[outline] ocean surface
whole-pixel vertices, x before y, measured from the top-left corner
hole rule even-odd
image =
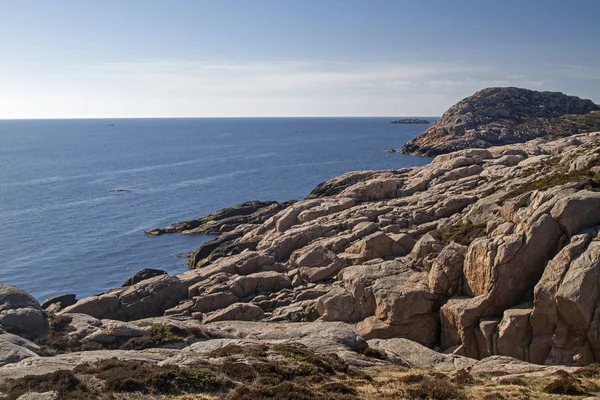
[[[389,148],[398,148],[425,129],[427,125],[389,125],[390,118],[258,118],[254,119],[152,119],[78,120],[0,120],[0,282],[20,286],[41,300],[54,294],[75,293],[81,298],[119,285],[128,277],[143,268],[159,268],[175,274],[186,270],[186,259],[181,257],[212,237],[173,235],[150,237],[143,234],[144,230],[192,218],[248,200],[283,200],[304,198],[318,183],[352,170],[400,168],[427,164],[430,159],[385,152]]]

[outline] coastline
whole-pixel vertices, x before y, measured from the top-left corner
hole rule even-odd
[[[578,307],[577,289],[596,268],[584,260],[593,260],[600,234],[600,132],[553,140],[538,139],[521,144],[462,151],[436,157],[430,165],[394,170],[351,172],[320,184],[307,198],[282,207],[263,221],[242,219],[236,227],[229,224],[214,242],[197,250],[196,268],[177,275],[142,275],[125,285],[68,305],[57,301],[45,310],[31,297],[11,311],[31,324],[27,331],[36,343],[18,342],[6,367],[0,366],[0,385],[12,378],[21,383],[35,375],[41,383],[63,374],[89,390],[77,377],[114,379],[100,371],[108,365],[120,371],[115,382],[125,379],[143,361],[154,373],[185,377],[190,373],[206,376],[213,385],[186,387],[196,393],[235,398],[247,393],[260,393],[273,387],[255,383],[246,388],[228,363],[239,360],[254,374],[263,376],[261,365],[269,364],[276,368],[305,368],[318,372],[324,381],[309,388],[313,396],[320,395],[341,376],[370,376],[364,384],[349,380],[346,389],[354,398],[372,390],[372,382],[394,377],[402,380],[419,370],[424,386],[404,385],[401,393],[428,393],[440,385],[454,396],[479,396],[484,389],[476,382],[501,370],[503,375],[485,386],[503,391],[501,380],[517,376],[538,393],[551,393],[574,381],[580,393],[592,393],[597,375],[579,366],[592,361],[595,354],[547,340],[539,327],[581,326],[562,309]],[[155,387],[152,379],[131,376],[144,388],[158,394],[181,393],[186,386]],[[298,391],[305,373],[287,374],[289,391]],[[556,281],[556,268],[568,271],[563,282]],[[11,330],[4,312],[0,309],[0,325]],[[465,387],[453,383],[459,377],[473,383]],[[215,220],[199,219],[215,230]],[[19,386],[7,386],[13,393],[23,393]],[[15,289],[2,286],[0,296]],[[587,348],[597,346],[592,335]],[[600,297],[596,289],[587,294]],[[582,206],[588,212],[580,219]],[[227,209],[215,214],[228,215]]]

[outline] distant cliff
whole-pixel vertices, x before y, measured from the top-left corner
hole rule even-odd
[[[486,148],[491,146],[523,142],[543,136],[558,137],[600,130],[600,108],[590,100],[586,100],[556,92],[540,92],[512,87],[484,89],[460,101],[445,112],[441,119],[435,122],[423,133],[404,145],[401,152],[415,155],[432,156],[469,148]]]

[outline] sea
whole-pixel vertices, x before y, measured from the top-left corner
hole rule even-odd
[[[387,152],[388,147],[397,149],[425,129],[428,125],[404,125],[387,123],[396,117],[383,118],[247,118],[32,120],[0,120],[0,283],[9,283],[23,288],[41,301],[52,295],[75,293],[80,298],[120,286],[125,279],[142,268],[158,268],[174,274],[186,271],[186,254],[213,237],[208,236],[166,235],[150,238],[143,231],[183,220],[198,218],[210,212],[249,200],[278,200],[302,199],[319,183],[344,173],[356,170],[395,169],[427,164],[431,159]]]

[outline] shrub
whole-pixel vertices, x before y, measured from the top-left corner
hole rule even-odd
[[[137,392],[157,394],[168,394],[214,392],[223,388],[227,384],[208,368],[197,368],[183,369],[177,366],[168,365],[164,366],[151,365],[141,361],[124,361],[116,359],[107,359],[88,365],[81,365],[75,368],[74,373],[91,375],[103,381],[105,390],[109,392]]]
[[[374,349],[372,348],[368,347],[364,349],[362,353],[367,357],[375,358],[377,359],[384,360],[388,357],[384,351],[378,349]]]
[[[577,379],[570,374],[565,371],[560,370],[555,373],[556,377],[552,382],[548,384],[543,388],[543,392],[552,394],[573,395],[582,395],[586,392],[581,388]]]
[[[412,399],[443,400],[447,400],[451,399],[458,400],[466,400],[465,394],[450,382],[446,379],[432,378],[421,380],[418,384],[406,388],[407,395]]]
[[[476,383],[475,379],[468,371],[464,369],[459,369],[456,373],[451,380],[454,383],[461,386],[470,385],[472,385]]]
[[[83,400],[91,397],[87,389],[71,371],[65,370],[60,370],[52,373],[41,375],[30,375],[14,380],[7,382],[0,390],[6,393],[9,400],[14,400],[23,394],[29,392],[38,392],[57,391],[61,399],[70,400]]]
[[[255,357],[266,357],[267,355],[268,346],[264,345],[256,344],[257,345],[240,346],[236,344],[228,344],[209,353],[209,356],[216,357],[230,357],[234,356]]]
[[[499,384],[504,385],[512,385],[523,386],[527,386],[527,384],[523,378],[516,376],[514,377],[508,377],[500,379]]]

